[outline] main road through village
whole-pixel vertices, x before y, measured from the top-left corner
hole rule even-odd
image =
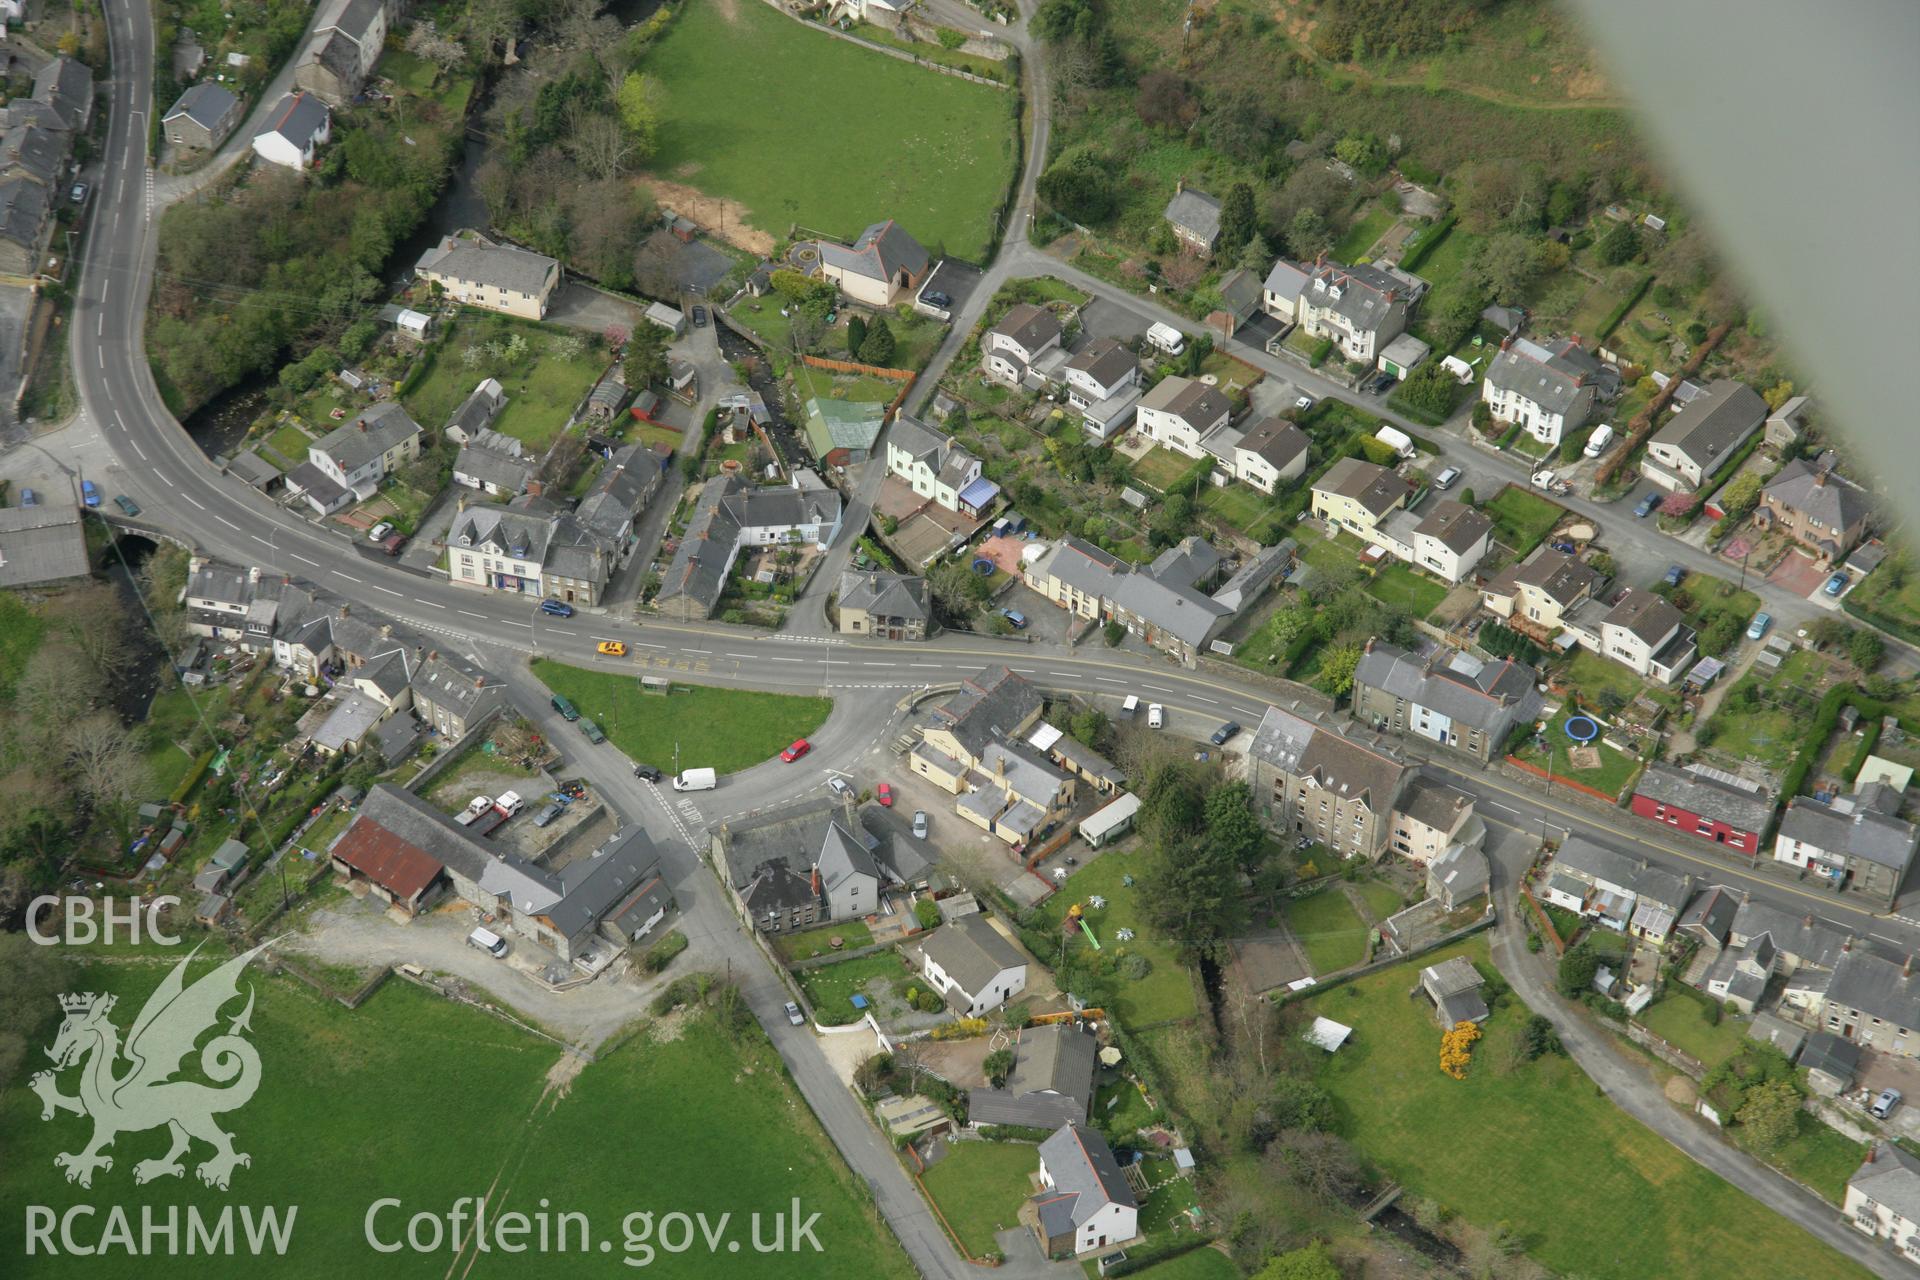
[[[214,468],[162,403],[145,358],[142,332],[162,202],[199,184],[156,184],[147,153],[154,30],[145,0],[115,0],[108,8],[114,64],[109,130],[77,292],[70,343],[83,407],[72,431],[95,432],[111,453],[111,490],[136,495],[150,524],[207,554],[292,575],[416,627],[504,673],[521,709],[545,726],[553,720],[524,660],[535,653],[608,669],[664,671],[685,682],[832,695],[836,701],[808,771],[762,766],[699,797],[673,797],[637,780],[612,746],[584,747],[574,762],[625,819],[645,823],[668,850],[685,930],[724,955],[803,1093],[925,1276],[971,1275],[866,1113],[835,1075],[809,1029],[790,1027],[780,1009],[787,991],[741,929],[697,855],[708,825],[818,789],[834,765],[849,767],[901,728],[903,698],[1000,662],[1046,689],[1114,700],[1129,692],[1169,706],[1175,731],[1196,731],[1229,719],[1255,725],[1273,697],[1260,685],[1118,649],[1079,650],[973,636],[894,646],[826,636],[814,597],[795,613],[799,634],[765,634],[717,624],[678,624],[590,610],[567,622],[543,617],[524,600],[471,591],[365,554],[352,538],[297,518]],[[1583,832],[1706,879],[1731,883],[1797,912],[1814,910],[1897,947],[1920,947],[1920,924],[1854,909],[1798,883],[1665,838],[1500,774],[1434,761],[1438,774],[1476,795],[1493,832],[1502,910],[1512,912],[1514,877],[1541,836]],[[1833,1208],[1684,1118],[1542,987],[1521,983],[1555,1020],[1578,1060],[1623,1106],[1695,1158],[1881,1275],[1894,1276],[1899,1265],[1848,1227]],[[1028,38],[1023,20],[1007,33],[1022,54],[1032,132],[1003,244],[921,382],[923,399],[955,356],[996,288],[1009,279],[1052,273],[1146,319],[1182,320],[1045,255],[1027,241],[1050,121],[1044,50]],[[1622,567],[1676,562],[1707,570],[1710,557],[1615,516]],[[855,474],[846,527],[815,582],[831,582],[863,525],[880,478],[876,463]],[[1518,468],[1445,437],[1448,459],[1490,480],[1525,478]],[[1224,344],[1232,353],[1322,396],[1338,388],[1248,347]],[[1760,585],[1769,610],[1789,626],[1818,615],[1815,606]],[[1007,1263],[1016,1274],[1079,1274],[1017,1249]],[[598,640],[624,641],[627,659],[598,657]],[[1527,956],[1504,942],[1495,948],[1512,968]],[[1601,520],[1607,512],[1575,500],[1571,505]],[[1894,660],[1910,667],[1913,651],[1897,646]]]

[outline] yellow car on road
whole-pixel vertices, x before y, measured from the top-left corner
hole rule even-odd
[[[623,642],[615,641],[600,641],[597,646],[597,652],[602,655],[618,657],[626,655],[626,647]]]

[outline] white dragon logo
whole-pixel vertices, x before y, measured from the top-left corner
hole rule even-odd
[[[91,1140],[81,1151],[54,1156],[69,1181],[90,1188],[95,1169],[111,1171],[112,1159],[103,1152],[121,1132],[134,1133],[165,1125],[171,1132],[172,1147],[162,1158],[142,1160],[133,1167],[136,1183],[185,1173],[181,1158],[197,1138],[215,1148],[212,1156],[195,1170],[203,1183],[226,1191],[235,1166],[251,1164],[250,1155],[235,1151],[231,1136],[215,1123],[215,1115],[242,1107],[254,1094],[261,1078],[258,1052],[240,1033],[249,1030],[254,997],[249,989],[246,1007],[199,1051],[199,1071],[216,1086],[174,1078],[204,1032],[216,1024],[221,1008],[239,995],[238,975],[266,944],[233,958],[187,988],[183,976],[198,947],[176,965],[142,1007],[122,1048],[117,1030],[109,1018],[117,998],[96,993],[67,994],[60,998],[65,1018],[48,1053],[56,1066],[33,1075],[29,1086],[42,1098],[44,1121],[64,1110],[93,1119],[95,1127]],[[58,1093],[55,1074],[83,1060],[77,1097]],[[132,1066],[122,1074],[116,1072],[123,1056]]]

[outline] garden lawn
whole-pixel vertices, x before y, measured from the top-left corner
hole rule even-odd
[[[676,684],[669,695],[643,694],[637,669],[633,676],[571,667],[548,658],[534,661],[533,671],[550,689],[567,697],[584,716],[594,719],[617,747],[631,758],[666,769],[673,765],[678,747],[679,768],[710,767],[722,774],[737,772],[774,757],[790,743],[817,730],[833,707],[830,698]]]
[[[1239,1280],[1239,1271],[1225,1254],[1211,1247],[1201,1247],[1171,1259],[1128,1273],[1135,1280]],[[1090,1259],[1081,1264],[1090,1280],[1100,1280],[1097,1261]]]
[[[1376,917],[1383,921],[1400,910],[1406,904],[1403,895],[1390,885],[1380,881],[1366,881],[1355,886],[1359,894]]]
[[[1625,703],[1630,702],[1646,688],[1645,681],[1625,666],[1606,659],[1581,646],[1572,651],[1567,668],[1567,678],[1573,689],[1590,703],[1595,703],[1602,692],[1611,691]]]
[[[841,950],[853,950],[872,944],[870,929],[860,921],[850,920],[813,929],[777,935],[772,938],[777,952],[783,960],[792,961],[830,954],[834,951],[829,941],[836,937],[842,940]]]
[[[1448,586],[1418,574],[1405,564],[1394,562],[1381,567],[1367,585],[1368,592],[1386,603],[1404,608],[1417,619],[1435,611],[1448,595]]]
[[[661,82],[665,104],[652,173],[743,204],[747,220],[773,238],[785,237],[793,224],[847,240],[877,219],[891,217],[929,249],[983,262],[995,237],[995,219],[1014,171],[1014,94],[948,76],[808,30],[765,5],[693,4],[682,9],[646,61],[646,70]]]
[[[19,595],[12,592],[0,592],[0,702],[10,700],[15,684],[29,659],[39,646],[46,627],[45,621],[29,607]]]
[[[946,1155],[921,1175],[925,1189],[969,1255],[978,1258],[996,1249],[995,1233],[1018,1226],[1017,1212],[1034,1191],[1028,1177],[1038,1170],[1038,1150],[1032,1143],[984,1141],[948,1142]]]
[[[1201,509],[1239,530],[1247,537],[1265,545],[1278,540],[1276,525],[1282,521],[1282,508],[1270,497],[1246,485],[1235,483],[1219,487],[1209,485],[1203,491],[1200,502]]]
[[[1771,769],[1784,769],[1791,761],[1802,739],[1804,724],[1792,709],[1762,700],[1749,710],[1736,711],[1727,705],[1728,700],[1724,696],[1711,721],[1713,735],[1707,750],[1736,760],[1750,758]],[[1755,671],[1750,671],[1739,683],[1765,687]]]
[[[1133,465],[1133,475],[1156,492],[1163,494],[1176,485],[1193,469],[1196,461],[1163,446],[1156,445]]]
[[[1288,901],[1284,907],[1287,924],[1304,948],[1316,976],[1324,976],[1359,963],[1364,959],[1368,928],[1340,888],[1336,886]]]
[[[289,422],[284,424],[267,437],[265,443],[296,467],[305,462],[312,439],[306,432]]]
[[[1569,779],[1616,797],[1639,769],[1640,761],[1598,740],[1591,744],[1600,754],[1600,766],[1593,769],[1574,769],[1568,749],[1575,745],[1564,733],[1564,724],[1569,717],[1579,713],[1569,705],[1556,713],[1547,726],[1545,737],[1552,754],[1552,772],[1555,779]],[[1530,738],[1517,754],[1520,758],[1541,768],[1546,768],[1546,757]]]
[[[641,443],[651,447],[666,446],[677,452],[682,442],[684,433],[673,428],[635,421],[628,431],[628,437],[631,441]]]
[[[570,346],[586,337],[571,330],[467,309],[456,319],[454,331],[433,355],[431,369],[402,400],[409,413],[430,432],[438,431],[485,377],[499,379],[508,400],[493,429],[518,439],[536,452],[544,452],[557,439],[573,413],[606,369],[607,359],[594,340],[582,341],[580,354],[568,354]],[[527,346],[519,357],[485,354],[471,367],[461,353],[471,345],[484,349],[503,345],[518,335]]]
[[[1522,558],[1541,542],[1565,513],[1565,508],[1515,484],[1510,484],[1483,507],[1485,513],[1495,521],[1495,538],[1514,550],[1516,558]]]
[[[1397,219],[1397,215],[1374,204],[1368,206],[1349,228],[1332,250],[1332,255],[1337,262],[1352,263],[1363,260],[1364,256],[1379,238],[1392,228]]]
[[[1431,1197],[1483,1229],[1505,1220],[1542,1266],[1599,1280],[1637,1280],[1654,1274],[1673,1280],[1712,1280],[1735,1275],[1864,1277],[1867,1273],[1704,1168],[1614,1107],[1569,1060],[1554,1055],[1510,1072],[1500,1069],[1528,1011],[1511,997],[1492,1014],[1464,1081],[1451,1080],[1438,1069],[1439,1034],[1429,1001],[1407,997],[1417,964],[1372,973],[1306,1003],[1308,1012],[1327,1015],[1355,1028],[1341,1052],[1327,1057],[1318,1077],[1344,1118],[1340,1130],[1367,1158],[1413,1193]],[[1477,940],[1420,958],[1427,965],[1463,953],[1491,973],[1485,941]],[[1552,1175],[1576,1161],[1578,1177]]]
[[[1709,1069],[1742,1050],[1748,1025],[1746,1020],[1723,1014],[1718,1024],[1710,1023],[1707,1009],[1702,1002],[1682,993],[1674,992],[1665,996],[1642,1012],[1639,1019],[1647,1028],[1699,1060]]]
[[[1138,1086],[1124,1076],[1109,1084],[1097,1087],[1091,1118],[1104,1128],[1121,1134],[1130,1133],[1161,1120],[1164,1113],[1149,1105]]]
[[[1796,1136],[1770,1155],[1768,1159],[1814,1189],[1836,1206],[1844,1203],[1846,1183],[1866,1158],[1866,1146],[1849,1139],[1803,1111],[1799,1116]]]
[[[1147,957],[1152,967],[1145,978],[1132,982],[1116,972],[1112,977],[1120,1019],[1131,1027],[1190,1018],[1196,1012],[1192,984],[1171,943],[1148,935],[1148,928],[1138,901],[1138,884],[1145,874],[1145,856],[1133,849],[1114,849],[1075,871],[1039,909],[1049,928],[1059,928],[1069,906],[1077,902],[1085,907],[1084,918],[1108,955],[1118,950]],[[1136,937],[1128,943],[1115,942],[1113,935],[1124,926],[1136,929]],[[1085,935],[1076,930],[1069,945],[1086,947]],[[1096,895],[1106,899],[1104,907],[1084,906]],[[1124,883],[1128,875],[1134,876],[1135,885]]]
[[[797,364],[791,370],[796,390],[803,400],[807,398],[827,398],[866,403],[889,403],[898,395],[903,384],[875,376],[837,374],[828,370]]]
[[[898,955],[889,950],[802,971],[797,976],[814,1010],[817,1020],[824,1025],[843,1025],[857,1021],[864,1013],[852,1005],[851,997],[859,993],[874,999],[867,985],[875,980],[891,981],[907,977],[908,970]]]
[[[790,351],[791,320],[782,314],[782,309],[786,304],[784,298],[775,292],[765,296],[756,298],[749,297],[728,308],[727,314],[734,322],[757,336],[763,344],[777,354]]]

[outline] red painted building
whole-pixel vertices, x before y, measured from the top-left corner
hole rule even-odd
[[[1636,815],[1751,857],[1757,855],[1761,834],[1770,820],[1777,802],[1768,791],[1717,771],[1698,772],[1654,763],[1644,771],[1630,805]]]

